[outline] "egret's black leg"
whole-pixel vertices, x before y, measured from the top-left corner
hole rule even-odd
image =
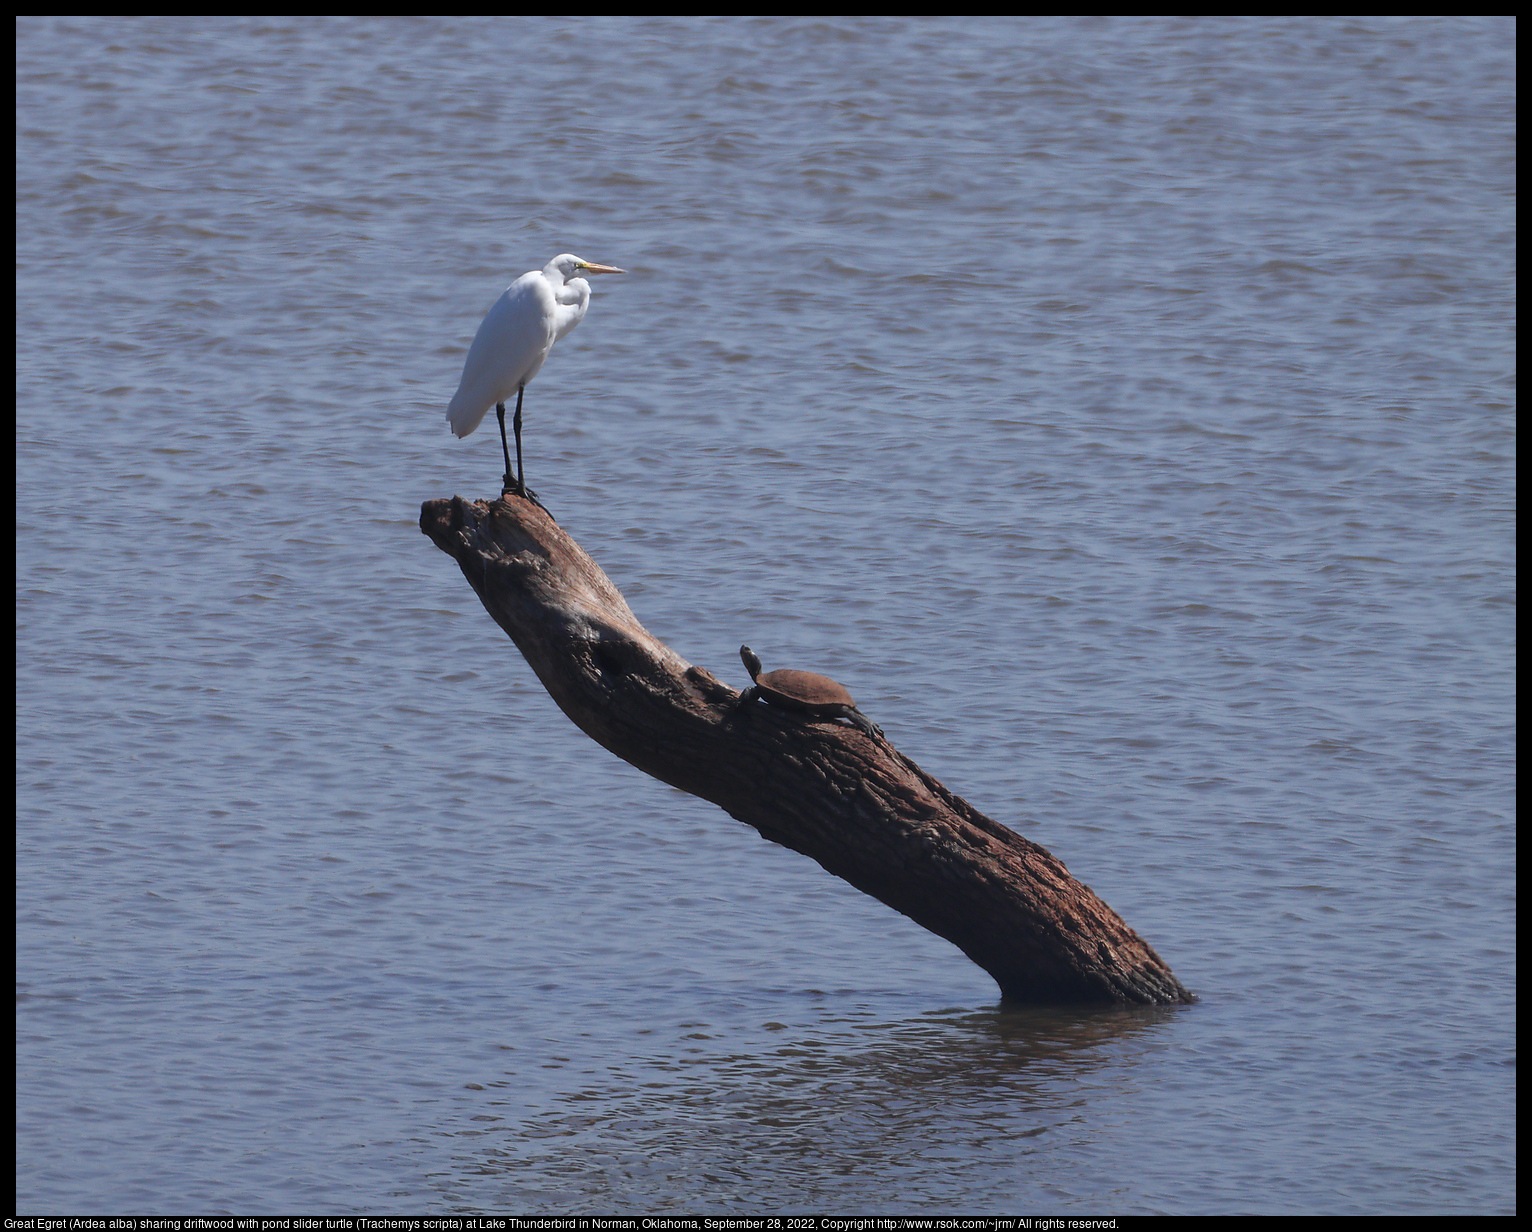
[[[505,427],[505,407],[503,402],[499,402],[496,407],[502,441],[502,445],[506,468],[503,480],[503,492],[515,491],[509,456]],[[518,430],[519,428],[519,401],[518,403]],[[519,449],[519,430],[518,432],[518,451]]]
[[[506,490],[520,495],[547,511],[535,493],[526,486],[524,478],[524,467],[521,438],[523,385],[518,391],[517,404],[513,419],[514,434],[517,446],[517,477],[513,485],[509,473],[509,460],[507,456],[507,475]]]
[[[514,434],[517,446],[517,474],[516,489],[521,496],[525,497],[529,495],[525,483],[521,436],[522,424],[522,401],[524,390],[524,385],[518,388],[517,403],[513,421]],[[507,458],[507,467],[509,471],[509,462]]]

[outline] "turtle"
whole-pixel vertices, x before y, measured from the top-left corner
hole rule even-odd
[[[741,695],[740,705],[745,706],[759,698],[775,706],[819,718],[844,718],[870,736],[882,738],[882,731],[858,710],[849,692],[837,682],[823,675],[794,669],[782,669],[762,674],[762,662],[747,644],[740,647],[740,657],[754,684]]]

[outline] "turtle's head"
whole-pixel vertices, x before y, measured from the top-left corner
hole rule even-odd
[[[762,671],[762,662],[748,645],[742,645],[739,652],[743,664],[752,681],[756,680]]]

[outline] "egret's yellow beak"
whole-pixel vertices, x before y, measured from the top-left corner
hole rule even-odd
[[[621,274],[627,271],[616,267],[591,263],[583,261],[579,263],[579,268],[582,272],[596,274]]]

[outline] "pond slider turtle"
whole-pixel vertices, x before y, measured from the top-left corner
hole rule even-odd
[[[740,647],[741,659],[754,684],[742,694],[740,705],[745,705],[759,698],[772,705],[819,718],[844,718],[870,736],[882,737],[882,731],[858,710],[849,692],[837,682],[820,674],[791,669],[781,669],[763,674],[761,661],[748,645]]]

